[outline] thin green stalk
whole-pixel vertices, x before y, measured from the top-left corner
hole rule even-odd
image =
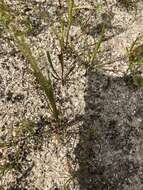
[[[99,50],[102,42],[103,40],[104,35],[105,31],[105,27],[103,26],[102,30],[101,35],[97,44],[94,50],[90,59],[90,65],[92,65],[97,56]]]
[[[36,79],[40,85],[42,90],[44,91],[46,95],[50,105],[55,119],[58,120],[59,114],[59,113],[57,109],[54,93],[54,89],[53,91],[51,80],[49,75],[47,80],[42,73],[37,65],[37,62],[35,58],[32,54],[30,47],[26,43],[24,37],[22,36],[18,37],[14,32],[14,37],[17,44],[22,53],[28,61],[29,61],[33,71],[33,73]]]
[[[75,68],[77,66],[75,64],[72,66],[71,67],[67,73],[65,75],[64,81],[66,81],[66,79],[70,76],[68,75],[72,75],[71,74]]]
[[[58,55],[61,66],[61,70],[62,74],[61,73],[62,82],[63,84],[64,74],[64,32],[65,34],[64,29],[64,20],[62,17],[61,22],[61,31],[60,44],[61,52],[59,56]]]
[[[64,39],[65,33],[64,24],[64,20],[62,17],[61,22],[61,30],[59,35],[53,26],[53,30],[59,42],[60,50],[60,55],[59,53],[58,57],[61,67],[61,77],[60,77],[63,85],[64,77],[64,57],[65,43],[65,37]]]
[[[74,4],[74,0],[67,0],[68,8],[68,24],[66,36],[66,44],[65,42],[66,46],[67,48],[69,37],[69,33],[72,25],[73,19]]]
[[[57,79],[60,79],[60,77],[56,71],[53,64],[50,53],[49,52],[48,50],[45,54],[46,54],[48,61],[52,70],[55,75],[54,77]]]
[[[24,56],[29,62],[32,68],[33,72],[34,75],[37,81],[40,85],[41,89],[45,92],[49,105],[51,108],[54,117],[58,122],[59,120],[59,113],[57,108],[56,103],[54,92],[52,85],[52,83],[49,75],[48,74],[48,79],[43,75],[37,64],[37,62],[31,51],[30,47],[29,46],[26,42],[25,39],[25,35],[20,31],[13,25],[11,24],[11,20],[13,17],[11,14],[12,11],[8,9],[6,5],[3,0],[0,3],[0,19],[5,27],[6,31],[10,32],[12,34],[15,41],[17,45],[21,52]]]

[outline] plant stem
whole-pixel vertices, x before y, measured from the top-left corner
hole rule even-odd
[[[74,0],[68,0],[67,5],[68,3],[68,24],[66,38],[66,46],[67,48],[69,38],[69,34],[71,27],[73,19],[73,12],[74,8],[73,10],[74,6]]]

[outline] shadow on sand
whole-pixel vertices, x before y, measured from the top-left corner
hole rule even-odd
[[[85,111],[84,123],[80,130],[80,139],[75,152],[77,160],[79,164],[78,175],[78,179],[81,190],[139,190],[143,189],[142,171],[141,167],[140,142],[143,123],[143,89],[137,89],[127,83],[124,78],[113,78],[100,73],[96,73],[91,70],[87,71],[88,84],[85,93],[85,100],[86,104]]]

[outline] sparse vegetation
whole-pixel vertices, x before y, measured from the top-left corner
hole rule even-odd
[[[59,22],[57,25],[52,24],[53,36],[53,40],[58,44],[54,50],[51,48],[42,50],[47,61],[46,66],[46,75],[42,70],[38,61],[32,50],[29,37],[33,29],[31,23],[22,15],[20,15],[7,5],[6,1],[1,0],[0,5],[0,26],[2,26],[2,33],[0,30],[0,38],[3,37],[3,32],[10,37],[10,39],[18,49],[18,53],[20,53],[30,66],[33,75],[41,89],[40,93],[44,94],[46,98],[48,106],[47,113],[51,112],[51,116],[48,127],[52,129],[47,131],[57,135],[60,135],[56,138],[59,139],[59,136],[66,131],[65,126],[67,127],[69,123],[68,118],[63,117],[64,115],[64,109],[60,106],[59,99],[57,92],[56,85],[62,86],[61,88],[65,87],[73,73],[82,67],[85,67],[85,70],[89,68],[101,69],[108,64],[105,59],[104,63],[98,59],[99,54],[105,53],[101,51],[102,44],[107,40],[105,38],[107,29],[105,24],[101,22],[99,25],[101,26],[100,31],[95,34],[91,37],[86,30],[90,30],[90,26],[94,25],[93,21],[89,26],[90,17],[97,17],[98,12],[97,9],[102,6],[98,5],[96,6],[92,2],[90,6],[82,5],[78,6],[73,0],[68,0],[64,2],[60,0],[57,0],[57,5],[61,12],[58,18]],[[25,162],[23,161],[38,142],[42,133],[38,137],[37,132],[39,130],[38,125],[34,120],[23,119],[16,128],[12,129],[10,137],[7,141],[3,140],[0,140],[0,148],[2,151],[2,163],[0,166],[0,173],[1,177],[9,172],[13,172],[17,171],[21,172],[21,168],[25,166]],[[143,78],[142,74],[143,64],[143,52],[142,35],[139,35],[136,40],[132,43],[131,47],[127,49],[128,57],[128,68],[126,74],[127,76],[131,76],[133,84],[138,87],[143,87]],[[131,0],[123,0],[119,1],[116,1],[127,9],[133,8],[136,6],[136,2]],[[76,172],[70,171],[71,174],[68,179],[63,188],[66,189],[70,189],[70,183],[75,180],[78,174]],[[91,11],[92,14],[84,21],[78,23],[77,19],[81,19],[80,15],[82,11]],[[79,35],[72,36],[73,28],[76,24],[82,30]],[[103,175],[101,180],[106,183],[106,180]],[[75,47],[79,42],[79,48]],[[93,133],[92,129],[89,133]],[[63,142],[65,136],[63,135]]]
[[[24,159],[25,155],[29,153],[31,144],[30,142],[36,140],[36,124],[30,121],[22,121],[19,126],[19,127],[14,130],[13,129],[12,139],[11,139],[7,142],[5,142],[1,141],[0,148],[2,148],[4,151],[2,158],[2,163],[0,167],[0,176],[4,176],[6,172],[18,170],[20,171],[23,166],[24,168],[24,163],[22,160]]]
[[[19,15],[17,15],[8,7],[4,1],[1,1],[0,6],[0,20],[3,25],[6,32],[9,32],[18,48],[30,65],[32,69],[33,74],[37,81],[47,98],[49,106],[54,118],[58,125],[58,129],[61,125],[61,123],[59,114],[60,114],[56,104],[56,100],[54,91],[50,75],[51,75],[56,79],[62,81],[63,86],[67,78],[70,74],[75,68],[75,64],[71,65],[71,66],[67,72],[65,72],[65,67],[67,56],[71,56],[72,57],[75,52],[70,42],[71,41],[70,36],[70,31],[73,23],[74,17],[74,12],[83,9],[83,7],[76,7],[73,0],[67,0],[67,13],[64,13],[68,16],[65,21],[64,15],[60,18],[61,22],[60,24],[61,28],[59,33],[55,28],[54,31],[59,42],[60,52],[58,55],[59,62],[61,66],[61,77],[57,72],[53,63],[52,58],[49,51],[45,51],[45,55],[47,58],[48,63],[47,66],[48,71],[47,76],[43,75],[38,65],[38,63],[31,50],[30,46],[27,42],[28,34],[32,29],[30,23],[26,22],[26,28],[17,29],[17,23],[19,19]],[[26,144],[20,148],[17,140],[21,137],[23,140],[24,136],[27,140],[35,137],[36,124],[27,121],[21,123],[19,128],[15,131],[14,140],[10,141],[8,145],[2,142],[1,147],[7,148],[10,146],[14,151],[13,160],[1,166],[1,171],[2,175],[10,170],[16,170],[19,166],[22,154],[25,152],[26,146],[28,146],[28,142],[26,140]],[[103,32],[104,34],[104,28],[101,34],[101,36],[99,40],[93,49],[93,51],[89,57],[89,59],[84,61],[87,67],[89,65],[91,66],[96,58],[99,49],[102,42]],[[62,4],[60,0],[59,5],[62,9]],[[52,72],[48,69],[49,65]],[[12,145],[10,145],[11,143],[12,141]]]

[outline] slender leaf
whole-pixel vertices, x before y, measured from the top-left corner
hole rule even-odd
[[[72,25],[73,19],[74,4],[74,0],[67,0],[68,8],[68,24],[66,36],[66,46],[67,48],[69,37],[69,33]]]

